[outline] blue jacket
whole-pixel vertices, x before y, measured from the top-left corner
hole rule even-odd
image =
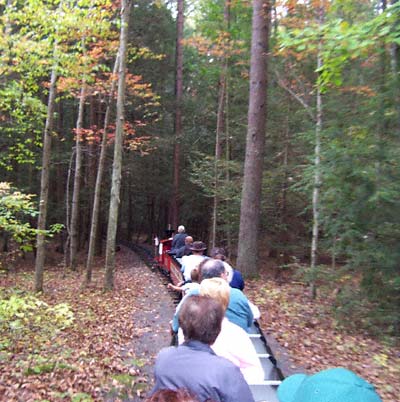
[[[196,395],[201,402],[211,399],[216,402],[255,402],[250,389],[238,367],[226,359],[215,355],[211,348],[207,345],[198,341],[189,341],[177,347],[170,347],[161,350],[156,359],[154,375],[155,375],[155,385],[151,394],[161,389],[170,389],[185,388],[196,394]]]
[[[239,289],[231,288],[230,291],[230,297],[229,304],[227,310],[225,314],[228,319],[242,328],[246,331],[252,325],[254,318],[250,306],[246,297]],[[186,298],[195,295],[199,295],[199,289],[193,289],[188,292],[183,298],[178,305],[172,322],[172,327],[175,332],[177,332],[179,328],[179,324],[178,319],[179,315],[179,311],[182,305]]]

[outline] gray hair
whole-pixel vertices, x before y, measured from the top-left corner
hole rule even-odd
[[[184,233],[185,231],[185,227],[183,225],[179,225],[181,226],[178,226],[178,233]]]

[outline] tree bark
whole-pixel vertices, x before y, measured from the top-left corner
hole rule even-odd
[[[176,57],[175,97],[175,121],[174,125],[175,137],[174,149],[173,168],[173,186],[170,209],[170,217],[169,222],[175,229],[178,225],[179,215],[179,208],[180,192],[179,188],[180,184],[180,145],[182,134],[182,106],[183,84],[183,45],[184,11],[184,0],[177,0],[177,20]]]
[[[80,95],[78,116],[76,126],[75,153],[75,164],[74,181],[72,202],[71,215],[71,221],[70,228],[71,232],[70,255],[70,267],[74,272],[77,268],[78,237],[79,221],[78,219],[79,215],[79,202],[81,178],[82,162],[82,135],[83,121],[84,107],[86,96],[86,83],[85,80],[82,84]]]
[[[314,182],[312,202],[313,212],[312,243],[311,241],[311,273],[310,290],[312,299],[316,297],[315,271],[318,263],[318,250],[319,228],[319,221],[320,207],[319,202],[320,188],[322,183],[321,176],[321,169],[320,165],[321,159],[321,142],[322,120],[322,95],[320,85],[317,85],[316,104],[316,118],[315,141],[314,170]],[[323,64],[322,55],[322,41],[321,39],[318,45],[317,66],[317,71],[320,71]],[[322,25],[324,18],[324,5],[322,0],[320,7],[319,14],[319,24]]]
[[[120,59],[118,81],[117,108],[115,141],[114,148],[114,156],[112,174],[112,183],[110,201],[109,215],[107,237],[106,247],[105,276],[105,290],[111,290],[114,286],[114,276],[115,254],[116,237],[118,216],[120,199],[121,175],[122,167],[122,153],[124,122],[124,108],[125,92],[126,60],[129,18],[130,11],[132,0],[123,0],[121,10],[121,21],[120,42],[119,53]]]
[[[265,142],[265,128],[267,109],[266,97],[267,93],[267,62],[269,27],[270,2],[266,0],[253,0],[252,40],[251,49],[250,78],[250,88],[246,150],[241,206],[238,252],[237,266],[246,276],[254,276],[258,270],[257,264],[258,260],[258,239],[260,212],[263,166]]]
[[[210,244],[211,248],[215,247],[217,238],[218,197],[218,167],[222,154],[222,137],[225,125],[225,108],[226,88],[228,68],[228,55],[225,47],[222,63],[221,71],[219,79],[218,104],[217,115],[216,137],[215,144],[214,191],[213,204],[210,237]],[[224,8],[224,28],[225,32],[228,32],[230,23],[230,0],[226,0]]]
[[[114,96],[116,85],[115,77],[119,68],[119,55],[117,54],[114,65],[111,86],[104,119],[104,123],[101,148],[95,185],[94,194],[92,214],[90,235],[88,253],[86,265],[86,270],[85,283],[86,285],[90,283],[92,278],[92,265],[95,252],[96,242],[96,237],[98,234],[98,227],[100,208],[101,187],[102,183],[106,157],[107,145],[107,131],[110,119],[111,104]]]
[[[46,230],[47,211],[49,186],[49,177],[51,150],[51,135],[53,130],[54,116],[54,109],[56,93],[57,71],[57,66],[55,65],[52,70],[50,82],[48,104],[47,114],[44,132],[42,160],[41,180],[40,193],[39,212],[37,228],[40,232]],[[43,291],[43,278],[45,258],[45,236],[43,233],[39,232],[36,239],[36,247],[35,272],[34,290],[37,292]]]

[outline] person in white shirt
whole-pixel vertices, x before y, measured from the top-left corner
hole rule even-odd
[[[181,271],[183,274],[184,280],[187,282],[191,280],[191,271],[199,266],[202,261],[206,258],[208,258],[207,256],[203,255],[206,248],[205,244],[200,241],[195,241],[190,248],[192,255],[187,256],[183,256],[181,261],[182,263]]]
[[[256,383],[264,380],[264,372],[254,347],[247,333],[239,326],[231,322],[224,316],[220,333],[215,341],[211,346],[214,352],[218,355],[226,358],[239,367],[245,379],[249,383]],[[200,287],[200,295],[211,297],[221,303],[225,312],[229,302],[230,289],[226,280],[222,278],[211,278],[202,280]]]

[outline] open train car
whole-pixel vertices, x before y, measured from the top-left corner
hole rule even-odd
[[[248,334],[255,348],[264,371],[264,381],[249,384],[251,391],[256,402],[278,402],[276,389],[283,379],[282,373],[278,366],[277,362],[257,321],[255,321],[252,326]],[[172,283],[176,284],[182,280],[182,275],[180,271],[180,263],[172,256],[168,252],[171,248],[172,238],[159,241],[156,245],[157,251],[155,258],[156,265],[169,277]]]
[[[171,250],[172,238],[168,238],[160,241],[156,240],[155,245],[157,249],[156,251],[155,258],[156,265],[167,275],[168,275],[172,283],[175,285],[182,281],[182,274],[180,270],[180,265],[174,257],[167,252]]]

